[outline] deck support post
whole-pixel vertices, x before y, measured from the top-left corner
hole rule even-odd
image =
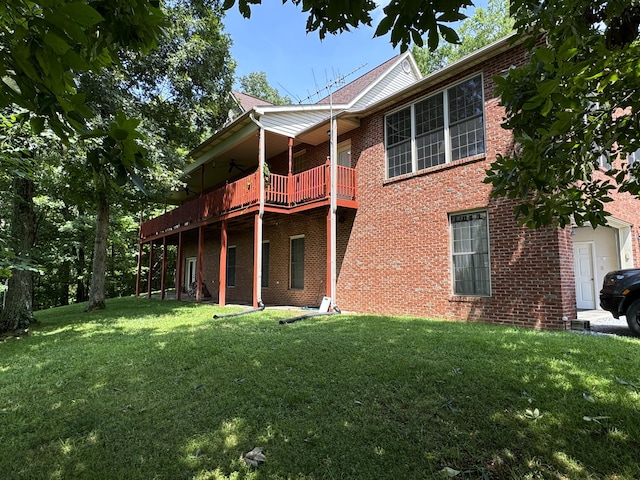
[[[223,218],[221,226],[221,242],[220,251],[219,274],[219,296],[218,303],[221,307],[226,305],[226,275],[227,253],[227,220]]]
[[[183,257],[183,233],[181,230],[178,235],[177,268],[177,277],[175,281],[176,294],[176,298],[179,302],[182,298],[182,292],[183,270],[184,264]]]
[[[139,241],[139,245],[137,263],[136,289],[136,297],[139,297],[141,292],[141,283],[142,265],[143,243]]]
[[[161,276],[161,300],[164,300],[166,296],[166,283],[167,261],[167,246],[166,235],[163,239],[162,267]]]
[[[259,193],[259,209],[254,218],[254,255],[253,270],[254,274],[253,283],[253,307],[257,308],[262,301],[261,293],[262,285],[262,257],[263,227],[263,222],[265,199],[265,129],[260,126],[258,163]]]
[[[328,236],[327,240],[328,250],[328,268],[329,266],[327,289],[327,296],[332,299],[332,307],[336,302],[337,266],[336,258],[337,240],[337,159],[338,155],[337,150],[337,119],[331,115],[330,146],[330,202],[328,224]]]
[[[153,246],[153,241],[149,242],[149,267],[148,274],[147,279],[148,277],[147,292],[147,298],[151,298],[152,290],[152,284],[153,266],[153,262],[154,260],[153,255],[154,251]]]
[[[198,251],[197,266],[198,270],[197,274],[196,297],[196,302],[202,302],[203,269],[204,255],[204,225],[199,226],[198,239]]]

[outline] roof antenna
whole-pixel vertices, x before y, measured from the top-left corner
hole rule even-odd
[[[326,84],[324,87],[318,88],[316,82],[316,91],[310,94],[305,98],[300,100],[299,104],[305,103],[315,97],[320,101],[320,94],[323,92],[328,92],[330,99],[331,104],[332,102],[332,94],[334,90],[334,87],[339,86],[337,85],[344,86],[346,78],[350,77],[358,71],[365,67],[368,63],[365,63],[348,73],[344,75],[334,74],[334,79],[328,79]],[[315,81],[315,74],[314,76],[314,83]],[[313,75],[313,69],[312,72]]]

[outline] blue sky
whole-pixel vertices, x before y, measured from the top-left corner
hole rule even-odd
[[[353,75],[349,75],[346,80],[351,81],[399,53],[399,48],[393,49],[388,37],[373,39],[374,28],[363,27],[337,36],[329,35],[321,43],[317,31],[307,34],[305,29],[307,16],[295,6],[288,2],[283,5],[280,0],[263,0],[263,4],[253,6],[251,18],[247,20],[238,11],[237,4],[228,12],[224,21],[226,31],[233,39],[231,54],[237,63],[236,76],[239,77],[254,72],[265,72],[270,85],[279,90],[282,95],[288,95],[295,103],[312,95],[309,101],[314,102],[327,95],[326,90],[318,96],[313,94],[338,76],[346,75],[357,69]],[[372,24],[377,25],[378,18]]]
[[[381,6],[373,14],[372,28],[364,26],[350,32],[337,35],[329,35],[321,42],[317,32],[306,33],[307,15],[290,2],[283,4],[281,0],[262,0],[262,4],[252,6],[251,19],[246,19],[239,13],[237,4],[227,12],[224,22],[226,32],[233,38],[232,57],[237,61],[236,78],[254,72],[265,72],[270,85],[291,98],[294,104],[301,100],[312,103],[327,95],[326,89],[319,94],[314,94],[339,76],[346,76],[347,83],[400,53],[399,48],[392,48],[389,36],[373,38],[374,31],[383,14]],[[476,6],[486,7],[487,0],[476,0]],[[473,14],[471,8],[467,15]]]

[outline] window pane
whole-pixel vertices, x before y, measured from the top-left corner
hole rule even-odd
[[[387,154],[388,160],[388,178],[391,178],[408,173],[412,172],[411,149],[411,144],[409,140],[404,143],[388,148]]]
[[[291,280],[291,289],[304,289],[304,238],[302,237],[291,239],[291,258],[290,262]]]
[[[482,117],[476,117],[455,125],[450,128],[452,155],[452,161],[474,155],[484,153],[485,150],[483,121]]]
[[[445,163],[444,132],[444,116],[443,95],[442,93],[424,100],[416,104],[415,108],[416,124],[416,142],[418,159],[418,170]]]
[[[450,125],[475,116],[480,116],[483,114],[482,95],[482,86],[481,77],[477,76],[462,83],[448,89],[449,105],[449,117]]]
[[[262,270],[261,287],[268,287],[269,271],[269,262],[270,242],[263,242],[262,249]]]
[[[236,283],[236,247],[228,247],[227,252],[227,260],[226,285],[230,287],[234,287]]]
[[[444,129],[441,129],[419,137],[416,140],[418,160],[418,170],[445,163]]]
[[[475,212],[475,213],[456,215],[451,216],[453,240],[453,284],[454,295],[490,295],[490,274],[487,217],[487,212]]]
[[[442,93],[423,100],[415,105],[416,127],[416,135],[421,135],[444,127],[444,117],[443,94]]]
[[[449,123],[451,146],[451,161],[485,152],[482,92],[482,84],[481,77],[477,76],[462,83],[448,89]]]
[[[389,147],[394,145],[411,139],[411,108],[408,107],[404,109],[389,115],[386,118],[386,126],[387,146]]]

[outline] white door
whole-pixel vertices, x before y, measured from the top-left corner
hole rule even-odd
[[[196,270],[197,262],[196,257],[188,257],[185,261],[184,283],[183,288],[187,292],[192,283],[196,281]]]
[[[576,288],[576,305],[578,309],[595,309],[596,305],[594,276],[593,263],[593,244],[589,242],[574,243],[574,265]]]

